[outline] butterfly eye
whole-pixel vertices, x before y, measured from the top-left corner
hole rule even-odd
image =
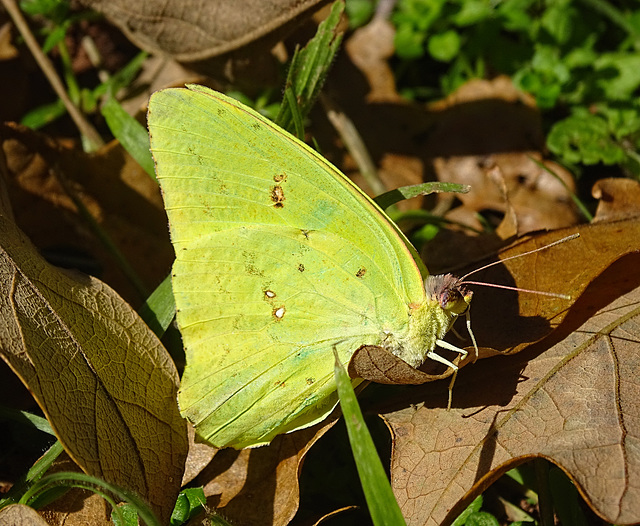
[[[439,301],[440,305],[443,309],[447,310],[451,309],[453,305],[461,299],[461,295],[455,290],[444,290],[441,294]]]
[[[452,314],[459,315],[463,314],[468,310],[472,297],[472,292],[465,287],[456,283],[441,291],[439,299],[439,303],[442,309],[451,312]]]
[[[439,303],[442,309],[458,314],[462,313],[466,309],[467,305],[464,301],[463,297],[460,292],[454,289],[444,291],[439,299]]]
[[[425,281],[425,290],[428,296],[437,301],[442,309],[456,315],[463,314],[467,310],[472,296],[472,292],[462,285],[460,283],[459,279],[450,274],[428,276]]]

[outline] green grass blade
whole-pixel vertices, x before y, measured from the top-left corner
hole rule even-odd
[[[291,63],[284,92],[290,91],[282,104],[275,123],[291,133],[294,129],[294,115],[291,109],[291,100],[295,101],[300,109],[300,115],[303,120],[311,109],[317,98],[342,39],[342,35],[336,32],[344,7],[344,2],[338,0],[333,6],[329,17],[323,22],[319,26],[316,34],[303,49],[297,50]]]
[[[147,299],[138,312],[141,317],[156,335],[161,338],[175,316],[175,303],[172,290],[171,275],[168,275]]]
[[[433,193],[449,192],[456,193],[468,193],[470,189],[469,185],[458,184],[454,183],[446,183],[430,182],[425,183],[400,187],[377,196],[373,200],[384,210],[401,201],[422,195],[427,195]]]
[[[47,419],[28,412],[3,406],[0,406],[0,418],[17,422],[28,426],[32,426],[41,431],[51,435],[54,435],[53,429]]]
[[[371,517],[376,526],[389,526],[406,524],[391,488],[389,481],[370,434],[366,426],[349,377],[345,369],[334,350],[335,358],[335,366],[334,373],[336,380],[340,403],[343,413],[353,454]]]
[[[37,130],[53,122],[67,112],[66,108],[61,100],[59,99],[54,102],[38,106],[24,114],[20,121],[20,123],[34,130]]]
[[[102,113],[112,133],[120,142],[124,148],[140,165],[150,176],[155,181],[154,163],[150,153],[149,138],[147,130],[137,121],[127,113],[115,99],[109,98],[102,108]]]
[[[37,504],[41,496],[45,497],[53,488],[56,492],[61,488],[79,488],[89,490],[102,496],[114,507],[115,503],[110,495],[116,496],[119,500],[127,502],[133,506],[144,523],[148,526],[160,526],[159,522],[147,504],[139,497],[115,485],[95,477],[75,472],[59,472],[44,477],[27,491],[20,499],[20,503],[28,505]],[[44,498],[40,503],[45,502]]]

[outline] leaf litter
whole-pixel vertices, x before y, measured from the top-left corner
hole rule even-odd
[[[381,387],[387,394],[398,392],[394,406],[381,412],[393,431],[392,481],[408,521],[421,524],[428,515],[433,524],[447,523],[478,492],[509,467],[535,456],[550,458],[568,472],[595,510],[613,523],[637,522],[637,454],[629,445],[638,438],[636,404],[628,402],[637,398],[638,357],[637,312],[638,261],[633,255],[618,259],[637,250],[637,198],[616,181],[595,191],[603,204],[602,220],[625,217],[629,219],[597,231],[580,226],[581,240],[530,260],[516,262],[483,273],[492,282],[573,294],[573,303],[486,289],[474,296],[472,322],[478,341],[512,356],[484,360],[462,371],[454,393],[454,409],[446,413],[446,385],[443,381],[421,387]],[[353,58],[368,78],[371,101],[365,106],[363,92],[356,88],[339,97],[367,141],[388,187],[421,182],[426,175],[435,174],[444,181],[459,175],[463,166],[476,167],[465,175],[481,190],[449,213],[449,217],[475,226],[475,211],[491,209],[508,215],[510,207],[517,210],[509,235],[544,228],[566,227],[575,224],[578,218],[564,191],[547,192],[547,174],[532,167],[530,157],[542,159],[543,143],[536,112],[524,109],[526,120],[516,111],[510,116],[520,127],[520,143],[510,145],[506,154],[499,154],[501,143],[479,153],[458,140],[465,134],[447,138],[427,134],[434,128],[457,130],[462,110],[451,101],[428,110],[399,102],[384,65],[385,45],[380,46],[378,57]],[[223,504],[224,512],[242,524],[254,516],[256,497],[266,500],[264,524],[287,524],[298,507],[297,481],[306,452],[333,422],[283,437],[275,445],[240,453],[203,451],[204,458],[213,455],[213,463],[194,480],[206,486],[209,505]],[[479,83],[468,89],[463,108],[484,111],[474,124],[484,135],[493,136],[485,124],[514,105],[513,90],[500,83]],[[469,259],[458,252],[465,248],[456,242],[439,244],[453,259],[446,263],[430,249],[428,254],[435,267]],[[337,164],[350,166],[348,156],[333,145],[323,149]],[[329,82],[345,83],[344,62],[339,61]],[[541,196],[550,202],[547,212],[539,214]],[[527,244],[520,242],[516,250],[525,251]],[[544,237],[529,242],[540,244],[546,242]]]

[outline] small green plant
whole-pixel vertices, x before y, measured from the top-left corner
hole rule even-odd
[[[68,0],[25,0],[19,4],[22,12],[39,23],[40,51],[43,57],[55,50],[64,82],[63,88],[68,98],[66,103],[61,96],[53,102],[37,106],[22,116],[21,123],[33,129],[38,129],[53,122],[67,113],[71,104],[87,115],[96,113],[100,105],[104,100],[114,96],[122,88],[130,86],[139,73],[144,61],[149,55],[145,52],[139,52],[123,67],[113,74],[100,67],[101,57],[97,56],[97,50],[90,54],[100,71],[93,86],[81,86],[74,72],[70,50],[65,39],[73,28],[83,21],[91,21],[99,17],[95,12],[85,10],[77,12],[73,10]],[[43,70],[53,84],[54,73],[44,66]],[[96,140],[88,140],[86,145],[87,149],[94,149],[100,144],[90,144]]]
[[[547,138],[548,148],[568,165],[580,163],[587,165],[601,163],[607,165],[620,165],[628,174],[638,176],[640,172],[640,113],[637,107],[626,105],[614,107],[603,104],[594,106],[591,110],[581,106],[574,108],[572,115],[556,123],[551,129]]]
[[[619,7],[601,0],[565,1],[507,0],[492,3],[479,0],[400,0],[391,18],[396,27],[395,43],[397,80],[402,94],[410,99],[431,99],[444,97],[472,78],[483,78],[503,74],[509,75],[517,87],[533,95],[539,107],[547,113],[550,130],[548,148],[564,162],[570,164],[619,164],[628,175],[640,176],[639,151],[640,107],[637,97],[640,86],[640,7],[624,1]]]

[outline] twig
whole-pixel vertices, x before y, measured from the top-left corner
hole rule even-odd
[[[361,174],[375,195],[379,195],[387,191],[378,175],[376,168],[366,148],[361,136],[348,116],[338,108],[336,104],[321,92],[319,99],[330,121],[339,134],[343,141],[346,148],[353,157],[360,170]]]
[[[84,116],[71,100],[67,94],[65,87],[57,74],[53,65],[49,59],[42,51],[37,41],[33,35],[15,0],[1,0],[38,64],[52,87],[65,106],[68,112],[81,134],[87,139],[91,150],[95,150],[104,144],[101,136],[91,124],[86,120]]]

